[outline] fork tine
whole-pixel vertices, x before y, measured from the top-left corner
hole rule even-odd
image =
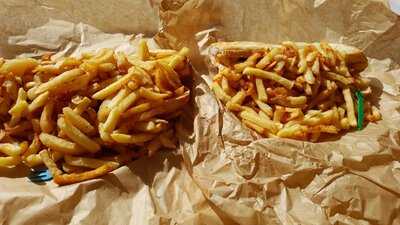
[[[41,179],[46,177],[48,176],[43,175],[41,176],[36,176],[28,177],[31,179]]]
[[[48,175],[47,171],[42,171],[37,174],[40,176],[44,176]]]
[[[43,182],[51,180],[53,178],[45,177],[47,178],[33,179],[33,182]]]
[[[37,183],[51,180],[52,178],[52,177],[48,170],[35,170],[37,171],[32,171],[32,172],[28,177],[30,181]]]
[[[41,179],[30,179],[30,181],[36,183],[43,182],[43,180]]]
[[[30,178],[30,181],[37,183],[51,180],[53,178],[47,177],[45,178]]]
[[[47,174],[39,173],[34,173],[36,174],[32,174],[27,177],[36,178],[34,177],[39,178],[44,176]]]

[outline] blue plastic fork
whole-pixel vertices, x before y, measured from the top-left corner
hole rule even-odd
[[[52,176],[48,169],[44,169],[46,170],[38,170],[32,171],[32,173],[28,176],[29,180],[35,183],[38,183],[52,180],[53,177]]]

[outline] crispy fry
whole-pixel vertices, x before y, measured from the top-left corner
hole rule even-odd
[[[155,70],[154,75],[155,79],[155,83],[158,88],[162,91],[167,91],[172,89],[171,85],[170,85],[168,80],[165,75],[164,71],[161,67],[157,67]]]
[[[30,103],[32,104],[29,104],[28,109],[29,112],[32,112],[41,107],[45,105],[47,100],[48,100],[49,94],[49,92],[48,91],[41,94]]]
[[[100,100],[104,99],[108,96],[118,91],[119,91],[120,88],[129,81],[134,74],[134,72],[133,70],[129,70],[128,73],[121,78],[109,85],[103,89],[95,93],[92,97],[92,98]]]
[[[275,122],[279,122],[281,121],[283,116],[285,112],[285,108],[280,106],[276,106],[273,117],[273,121]]]
[[[355,115],[354,104],[353,99],[350,92],[350,89],[347,88],[343,90],[343,94],[346,104],[346,110],[347,116],[349,120],[349,123],[351,127],[356,127],[357,125],[357,121]]]
[[[139,96],[137,93],[138,92],[132,92],[127,96],[113,109],[111,111],[108,117],[103,126],[103,130],[106,132],[112,132],[115,128],[118,121],[122,113],[126,111],[129,107],[131,105],[137,100]]]
[[[21,76],[23,75],[30,70],[34,69],[38,64],[39,63],[35,60],[30,58],[23,58],[19,59],[16,59],[8,60],[3,63],[0,68],[0,74],[5,74],[7,75],[12,74],[12,76]]]
[[[61,152],[66,154],[70,154],[74,155],[81,154],[84,152],[81,147],[78,146],[78,144],[71,142],[55,136],[49,134],[43,133],[42,132],[39,136],[41,143],[52,150]]]
[[[264,79],[272,80],[280,84],[289,89],[293,88],[294,82],[280,76],[278,74],[254,68],[246,68],[243,72],[243,74],[250,75]]]
[[[101,140],[101,141],[106,143],[108,142],[112,142],[111,135],[110,137],[110,133],[106,132],[103,127],[104,127],[104,124],[102,123],[99,124],[99,128],[98,130]]]
[[[243,123],[250,128],[257,131],[257,132],[261,134],[265,132],[265,129],[262,127],[248,120],[244,119],[243,118]]]
[[[320,65],[318,57],[314,62],[311,68],[312,73],[315,74],[319,74],[320,72]]]
[[[301,118],[304,116],[302,110],[299,108],[285,108],[285,111],[290,113],[290,115],[287,119],[287,121],[290,121],[294,119]]]
[[[170,57],[176,54],[177,52],[176,50],[166,49],[155,49],[150,51],[151,56],[157,59],[160,59]]]
[[[226,77],[222,77],[221,80],[221,86],[223,91],[230,96],[234,95],[234,91],[231,88],[229,84],[229,82]]]
[[[327,72],[323,74],[329,79],[336,81],[338,81],[345,85],[348,85],[353,83],[353,80],[351,78],[347,78],[341,75],[331,72]]]
[[[100,150],[100,145],[94,141],[92,140],[78,129],[72,123],[69,119],[59,118],[60,123],[59,121],[61,131],[62,131],[73,141],[77,143],[83,148],[92,153],[94,153]]]
[[[91,100],[87,97],[85,97],[77,103],[76,106],[73,111],[77,114],[79,115],[83,113],[89,106],[91,102]]]
[[[119,143],[128,144],[138,144],[146,142],[154,138],[155,134],[145,133],[132,135],[116,133],[112,133],[111,136],[111,138],[115,141]]]
[[[245,111],[246,111],[254,115],[257,115],[257,112],[252,108],[248,106],[242,106],[242,110]]]
[[[49,170],[53,177],[57,176],[62,174],[62,172],[57,166],[53,159],[51,159],[49,154],[48,150],[43,150],[39,152],[39,154],[43,162]]]
[[[157,123],[157,121],[148,121],[144,122],[138,122],[133,125],[133,129],[143,132],[156,133],[158,133],[163,130],[167,128],[167,123]]]
[[[257,100],[255,101],[259,108],[265,113],[269,116],[272,116],[273,114],[273,109],[267,104],[259,100]]]
[[[0,143],[0,152],[9,156],[16,156],[20,155],[23,151],[23,150],[20,145],[21,144],[15,143],[12,144],[8,143]]]
[[[87,73],[85,74],[88,74],[88,76],[90,80],[95,78],[98,74],[98,71],[99,69],[97,64],[87,61],[83,63],[78,67]]]
[[[305,77],[305,81],[309,84],[314,84],[315,82],[315,78],[311,69],[309,68],[307,68],[304,76]]]
[[[155,67],[156,63],[157,62],[151,61],[143,61],[138,58],[138,57],[131,55],[129,56],[127,56],[127,58],[128,62],[132,65],[137,66],[147,71],[149,71],[153,69]]]
[[[268,53],[257,63],[256,68],[262,69],[266,67],[267,65],[271,63],[271,61],[275,55],[282,53],[282,50],[284,49],[278,48],[274,48]]]
[[[57,184],[61,185],[65,185],[79,182],[91,179],[102,176],[116,169],[119,165],[120,164],[113,162],[111,162],[104,165],[93,170],[80,173],[65,174],[59,175],[54,176],[54,180]]]
[[[308,63],[313,62],[314,62],[318,54],[318,51],[312,51],[314,52],[310,52],[308,55],[307,53],[306,60]]]
[[[28,155],[24,160],[24,163],[28,166],[32,168],[37,166],[43,164],[43,161],[39,154],[30,154],[32,155]]]
[[[139,93],[140,97],[155,101],[163,99],[168,97],[172,94],[168,93],[157,93],[149,89],[141,87],[139,90]]]
[[[240,90],[228,101],[226,105],[229,110],[234,111],[240,111],[241,109],[240,105],[241,105],[246,97],[246,93],[242,90]]]
[[[151,109],[152,105],[150,102],[146,102],[132,107],[122,114],[123,119],[124,118],[147,111]]]
[[[123,71],[128,69],[127,68],[129,67],[129,63],[126,57],[125,53],[121,52],[116,52],[115,56],[116,62],[118,69]]]
[[[0,159],[0,167],[13,167],[17,165],[21,162],[21,160],[20,156],[1,156]]]
[[[348,129],[350,128],[350,124],[348,118],[342,118],[340,122],[340,125],[342,129]]]
[[[139,42],[137,53],[139,59],[145,61],[143,60],[147,60],[150,56],[150,54],[146,41],[144,39],[141,39]]]
[[[44,106],[40,119],[40,127],[42,131],[43,132],[47,133],[51,133],[54,128],[54,124],[52,120],[54,107],[54,101],[48,101]]]
[[[261,54],[257,52],[256,52],[251,55],[251,56],[247,58],[245,62],[239,63],[234,65],[234,67],[235,71],[240,72],[242,72],[246,67],[253,66],[256,64],[257,59],[261,57]]]
[[[158,64],[164,71],[164,76],[169,85],[174,89],[178,88],[181,86],[182,86],[179,76],[169,64],[165,64],[162,63]]]
[[[62,162],[62,170],[67,173],[71,174],[72,173],[81,173],[86,171],[87,169],[87,168],[76,166],[74,166],[64,162],[63,164]]]
[[[181,49],[178,53],[179,54],[174,55],[174,56],[171,60],[169,64],[170,67],[173,68],[177,67],[177,65],[181,64],[185,59],[188,55],[189,53],[189,49],[185,47]]]
[[[223,102],[227,102],[232,98],[227,94],[226,94],[218,83],[214,82],[213,81],[212,88],[218,99],[219,99]]]
[[[112,61],[114,52],[112,51],[114,50],[110,49],[104,48],[106,49],[101,49],[98,54],[93,57],[90,58],[89,62],[96,64],[100,64],[105,63]]]
[[[306,134],[306,128],[303,126],[298,124],[294,124],[294,125],[286,127],[278,131],[276,135],[279,137],[286,138],[290,138],[299,139],[301,140],[305,138]]]
[[[174,112],[178,109],[183,107],[189,100],[189,92],[187,92],[183,95],[178,97],[165,100],[163,103],[156,107],[150,110],[143,113],[138,117],[138,121],[145,121],[155,116],[169,113]]]
[[[27,150],[23,153],[22,157],[25,158],[29,156],[30,155],[38,153],[40,149],[41,145],[39,138],[36,134],[32,142],[29,146]]]
[[[281,73],[285,65],[285,61],[279,61],[274,67],[274,71],[277,73]]]
[[[306,54],[306,53],[305,49],[300,49],[299,52],[299,58],[298,69],[297,73],[300,74],[305,72],[307,67]]]
[[[83,74],[84,71],[80,69],[74,69],[65,72],[59,75],[45,83],[42,84],[35,90],[34,95],[36,95],[36,96],[44,92],[53,90],[60,87],[61,86],[65,83],[74,79]]]
[[[277,128],[274,122],[267,120],[261,117],[256,114],[250,113],[246,111],[243,111],[239,114],[241,118],[249,121],[256,124],[261,127],[265,128],[266,129],[270,132],[272,133],[276,133],[277,132]]]
[[[115,65],[112,63],[103,63],[99,65],[98,66],[98,71],[103,72],[110,72],[116,69]]]
[[[71,81],[65,83],[61,86],[57,87],[53,90],[52,89],[52,94],[59,95],[63,95],[75,92],[77,91],[84,90],[87,86],[89,82],[90,76],[90,74],[86,73],[78,77]]]
[[[336,134],[338,133],[338,129],[335,126],[331,125],[323,125],[319,126],[319,128],[322,133],[327,133]]]
[[[63,113],[65,117],[69,122],[70,123],[81,131],[86,134],[92,134],[95,132],[95,128],[84,118],[80,116],[80,115],[70,108],[69,107],[65,107],[64,109],[63,107]]]
[[[372,106],[372,115],[369,119],[374,122],[380,120],[382,116],[379,111],[377,107],[376,106]]]
[[[298,97],[292,96],[288,96],[287,99],[289,101],[289,105],[292,106],[297,107],[301,107],[305,105],[307,101],[307,97],[305,96],[296,96]]]
[[[95,169],[104,165],[108,163],[110,163],[110,161],[108,161],[97,159],[85,157],[79,157],[67,155],[63,157],[64,158],[67,164],[74,166],[90,168]]]
[[[17,100],[15,104],[8,112],[12,117],[11,116],[10,126],[13,126],[17,124],[20,120],[23,115],[27,110],[28,108],[28,104],[26,101],[27,96],[25,90],[24,92],[23,88],[20,88],[18,91],[18,96]]]
[[[264,86],[262,79],[257,78],[255,81],[256,85],[257,92],[258,96],[258,100],[265,102],[269,99],[268,98],[265,87]]]

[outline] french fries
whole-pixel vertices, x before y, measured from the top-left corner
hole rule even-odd
[[[174,149],[177,145],[174,122],[176,117],[189,100],[190,94],[189,89],[183,85],[181,78],[188,75],[188,48],[179,51],[171,50],[150,50],[145,40],[141,40],[136,53],[129,55],[122,52],[115,52],[111,49],[103,49],[96,53],[84,53],[81,58],[65,57],[53,62],[49,57],[44,57],[41,61],[28,58],[22,59],[5,60],[0,63],[0,113],[3,122],[0,128],[0,167],[14,167],[20,164],[24,164],[29,167],[35,167],[44,164],[52,173],[55,183],[63,185],[95,178],[104,175],[135,158],[145,155],[151,156],[161,149]]]
[[[84,71],[80,69],[74,69],[65,72],[55,77],[47,82],[42,84],[35,89],[34,95],[36,95],[36,96],[44,92],[57,89],[57,88],[61,88],[65,83],[71,81],[84,73]]]
[[[288,89],[290,89],[293,87],[294,83],[294,81],[291,81],[273,72],[270,72],[255,68],[248,67],[244,69],[243,74],[250,75],[263,79],[266,79],[274,81],[280,84]]]
[[[342,52],[340,48],[331,46],[326,43],[314,43],[310,44],[302,43],[285,42],[280,45],[268,45],[259,43],[221,42],[212,45],[212,60],[219,71],[213,78],[211,89],[228,110],[236,114],[247,127],[266,137],[279,137],[313,141],[318,141],[324,133],[330,135],[356,127],[364,126],[357,123],[359,115],[355,108],[354,91],[360,91],[364,96],[364,123],[377,121],[382,118],[377,107],[372,106],[368,98],[372,91],[367,80],[358,75],[366,66],[363,54],[353,50],[357,53],[349,53],[361,58],[359,66],[347,61],[348,49]]]

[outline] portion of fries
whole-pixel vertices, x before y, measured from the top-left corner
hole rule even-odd
[[[45,164],[51,172],[56,183],[60,185],[73,183],[101,176],[113,170],[134,158],[154,154],[161,148],[176,148],[177,140],[175,133],[174,121],[180,114],[184,105],[189,101],[189,89],[182,84],[190,80],[191,70],[187,59],[188,49],[184,47],[181,51],[167,50],[159,50],[149,51],[146,41],[142,40],[139,45],[137,53],[130,55],[110,49],[103,49],[96,53],[84,53],[81,58],[68,57],[52,61],[50,55],[43,56],[41,60],[28,58],[22,59],[0,60],[0,118],[1,122],[0,137],[0,167],[13,167],[22,163],[30,167]]]
[[[219,43],[221,48],[217,50],[214,60],[219,71],[213,78],[212,89],[217,97],[226,107],[230,111],[234,112],[246,126],[267,137],[279,137],[303,140],[318,141],[322,134],[336,134],[343,130],[348,130],[364,124],[357,124],[358,112],[354,93],[359,90],[364,96],[364,123],[380,120],[381,116],[377,107],[373,106],[367,98],[372,94],[368,79],[360,77],[359,73],[366,67],[358,62],[366,63],[365,59],[358,59],[353,55],[333,48],[327,43],[298,44],[291,42],[285,42],[279,45],[262,48],[246,48],[240,49],[240,43]],[[229,44],[238,44],[239,48],[228,48]]]

